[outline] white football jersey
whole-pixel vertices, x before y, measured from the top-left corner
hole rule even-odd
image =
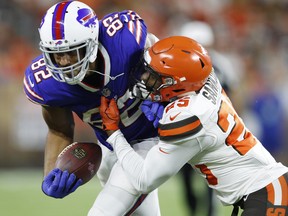
[[[133,151],[119,130],[112,134],[107,141],[112,144],[119,160],[125,172],[126,172],[136,189],[143,192],[148,192],[158,187],[173,175],[177,173],[185,163],[190,163],[198,173],[205,178],[209,186],[214,189],[217,196],[224,205],[230,205],[235,203],[243,197],[264,187],[283,174],[288,172],[288,168],[277,162],[258,140],[245,126],[243,122],[234,109],[215,75],[212,73],[206,83],[199,92],[193,92],[167,105],[165,108],[163,116],[160,122],[158,131],[160,139],[158,145],[153,147],[148,153],[145,159],[142,158]]]
[[[199,145],[192,154],[189,162],[198,173],[206,179],[209,186],[214,189],[219,199],[225,204],[232,204],[245,195],[256,191],[262,188],[288,171],[287,168],[276,162],[270,154],[245,126],[242,120],[237,114],[232,105],[229,99],[223,90],[217,78],[212,74],[207,82],[199,92],[184,97],[170,104],[165,108],[165,112],[160,123],[159,135],[163,146],[167,143],[178,145],[189,142],[189,140]]]

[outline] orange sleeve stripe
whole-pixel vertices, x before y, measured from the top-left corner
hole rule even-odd
[[[286,181],[284,176],[281,176],[279,179],[280,184],[282,189],[282,201],[281,205],[286,206],[288,205],[288,188],[287,181]]]
[[[160,130],[160,135],[163,136],[170,136],[186,133],[188,131],[189,131],[193,130],[201,125],[201,124],[200,120],[197,121],[192,123],[188,125],[185,125],[181,127],[173,129],[167,130],[161,130],[160,128],[159,132]]]
[[[274,199],[275,201],[274,192],[275,194],[274,189],[272,182],[271,184],[270,182],[270,184],[266,186],[267,191],[268,195],[268,201],[273,204],[274,204]]]
[[[177,122],[164,125],[160,125],[158,131],[160,139],[164,140],[176,138],[180,136],[186,136],[195,134],[199,132],[202,128],[203,127],[198,117],[194,116],[193,117]]]

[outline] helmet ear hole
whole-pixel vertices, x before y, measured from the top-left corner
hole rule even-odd
[[[201,66],[203,69],[205,65],[201,58],[199,58],[200,64],[201,62]]]
[[[176,90],[171,90],[176,93],[179,93],[186,90],[184,89],[174,89]]]

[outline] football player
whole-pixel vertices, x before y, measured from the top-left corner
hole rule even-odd
[[[189,163],[206,181],[224,205],[234,205],[232,215],[238,215],[239,205],[243,210],[242,215],[248,216],[255,215],[259,216],[270,215],[288,215],[288,168],[275,160],[259,141],[247,128],[236,112],[213,71],[212,63],[206,50],[197,42],[189,38],[181,36],[175,36],[161,40],[156,43],[144,53],[141,72],[135,79],[139,81],[136,86],[139,91],[136,95],[153,101],[169,103],[165,106],[163,115],[159,122],[159,127],[158,131],[160,139],[159,144],[151,148],[145,158],[140,157],[131,147],[125,136],[117,126],[120,121],[115,100],[102,97],[100,112],[104,124],[113,129],[106,129],[109,136],[107,140],[113,147],[116,152],[119,161],[135,187],[142,193],[148,193],[158,187],[179,171],[184,164]]]
[[[241,78],[239,71],[237,71],[234,65],[234,61],[230,61],[228,57],[223,54],[215,49],[215,35],[214,30],[211,25],[203,21],[192,20],[194,21],[189,21],[180,26],[180,28],[174,30],[178,35],[189,37],[195,40],[203,46],[207,50],[212,61],[213,70],[215,74],[219,80],[222,87],[226,93],[232,101],[235,97],[235,91],[239,85]],[[182,178],[185,192],[184,195],[190,211],[192,216],[198,211],[198,207],[207,213],[201,216],[212,216],[216,208],[214,197],[213,190],[207,186],[206,192],[200,194],[195,193],[195,189],[193,181],[195,175],[197,175],[189,164],[185,164],[181,169],[179,173]],[[207,201],[205,205],[200,205],[198,201],[203,195]]]
[[[131,98],[129,89],[131,85],[130,78],[132,70],[138,61],[144,49],[157,41],[157,37],[148,32],[143,19],[136,13],[130,10],[108,14],[100,21],[92,9],[84,3],[77,1],[62,1],[49,8],[43,18],[39,28],[41,55],[34,59],[25,72],[24,81],[24,90],[29,100],[42,106],[43,117],[49,129],[45,148],[43,192],[47,195],[56,198],[62,198],[75,191],[82,183],[82,179],[76,179],[75,175],[58,169],[54,169],[57,156],[65,147],[73,142],[74,126],[73,112],[82,120],[93,128],[103,151],[102,161],[98,173],[100,181],[104,187],[88,214],[89,216],[112,215],[129,215],[134,211],[140,215],[160,215],[157,190],[147,194],[142,194],[133,187],[122,170],[119,164],[111,146],[106,141],[107,135],[102,129],[102,122],[99,110],[101,94],[108,98],[114,98],[118,103],[121,119],[120,127],[128,140],[142,158],[150,148],[158,142],[157,132],[153,125],[145,116],[139,107],[142,102],[139,98]]]

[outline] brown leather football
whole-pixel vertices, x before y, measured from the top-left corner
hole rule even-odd
[[[82,179],[84,184],[91,180],[98,170],[101,162],[102,156],[102,152],[100,147],[98,144],[90,142],[74,142],[65,148],[58,156],[56,163],[56,167],[64,171],[66,170],[70,173],[75,173],[76,177]]]

